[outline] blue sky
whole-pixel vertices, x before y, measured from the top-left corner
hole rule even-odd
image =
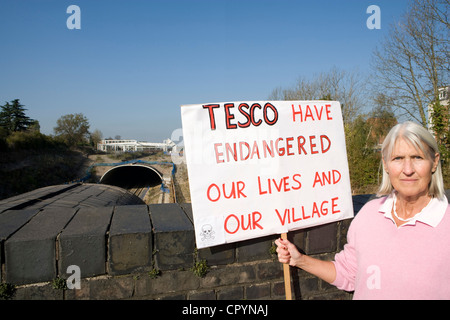
[[[389,30],[389,25],[400,18],[407,8],[407,0],[317,0],[313,1],[289,0],[188,0],[181,1],[126,0],[1,0],[0,5],[0,105],[17,98],[28,108],[27,115],[40,122],[42,134],[52,134],[58,118],[65,114],[82,113],[88,118],[92,131],[99,129],[105,138],[119,135],[124,138],[158,142],[170,137],[174,130],[181,127],[180,105],[185,104],[247,100],[266,100],[275,87],[291,87],[299,77],[308,77],[316,73],[325,72],[334,67],[348,71],[357,70],[368,76],[371,71],[369,65],[372,52]],[[381,8],[381,29],[370,30],[366,27],[367,7],[373,4]],[[81,8],[81,30],[69,30],[65,22],[70,16],[66,11],[68,6],[74,4]]]

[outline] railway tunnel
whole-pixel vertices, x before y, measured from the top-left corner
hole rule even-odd
[[[107,171],[100,179],[100,183],[105,184],[117,186],[126,189],[134,188],[151,187],[161,185],[163,181],[162,175],[159,171],[154,168],[150,166],[138,164],[128,164],[116,166]]]

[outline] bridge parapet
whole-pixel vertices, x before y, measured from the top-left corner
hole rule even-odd
[[[282,267],[273,253],[273,242],[277,236],[272,236],[196,250],[195,245],[195,235],[190,204],[144,204],[92,206],[53,206],[44,201],[36,202],[28,195],[29,207],[18,198],[0,202],[0,244],[1,282],[16,284],[15,299],[259,299],[284,299],[284,285]],[[332,259],[335,253],[341,250],[346,241],[346,233],[351,219],[289,233],[291,240],[308,254],[326,260]],[[295,299],[347,299],[351,296],[300,270],[292,270],[292,283]],[[76,265],[81,273],[81,289],[57,290],[52,288],[52,282],[58,278],[67,279],[71,274],[67,267]],[[193,273],[195,262],[207,261],[210,270],[200,278]],[[353,196],[354,211],[358,211],[372,196]],[[48,188],[57,196],[62,196],[62,188]],[[6,202],[14,205],[5,210]],[[47,204],[39,209],[36,203]]]
[[[259,298],[282,299],[284,295],[282,268],[270,251],[273,245],[274,236],[198,250],[195,247],[195,235],[190,204],[136,204],[133,197],[128,198],[130,205],[121,205],[118,200],[127,195],[126,191],[116,194],[118,188],[113,187],[94,202],[94,194],[99,193],[101,185],[77,185],[73,186],[62,186],[35,191],[16,198],[0,201],[1,282],[15,284],[17,289],[15,299],[159,299],[163,298],[190,299],[204,298],[221,299],[254,299]],[[298,245],[304,248],[306,243],[309,253],[326,255],[337,250],[343,238],[346,221],[331,225],[291,234]],[[65,290],[52,290],[52,283],[56,278],[66,279],[72,274],[68,271],[70,266],[77,266],[81,274],[81,289]],[[191,271],[196,263],[205,260],[209,266],[209,272],[201,279]],[[333,241],[316,241],[324,237]],[[155,280],[149,275],[160,273]],[[317,285],[317,291],[327,292]]]

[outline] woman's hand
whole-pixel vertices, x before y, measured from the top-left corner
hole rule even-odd
[[[296,247],[296,246],[287,240],[281,239],[282,238],[275,240],[275,244],[277,245],[276,253],[277,251],[279,263],[280,262],[286,264],[288,264],[292,266],[299,267],[302,260],[303,256]]]
[[[282,239],[278,239],[274,242],[277,246],[277,250],[279,262],[287,264],[300,268],[320,278],[329,283],[335,282],[336,277],[336,270],[333,262],[329,261],[323,261],[300,253],[296,246],[287,240]]]

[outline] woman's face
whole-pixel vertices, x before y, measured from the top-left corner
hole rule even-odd
[[[417,149],[402,138],[399,138],[396,142],[390,159],[383,159],[384,165],[389,175],[391,183],[400,197],[414,199],[428,195],[429,184],[431,180],[432,174],[436,169],[439,159],[439,154],[436,154],[435,161],[430,160],[420,149]]]

